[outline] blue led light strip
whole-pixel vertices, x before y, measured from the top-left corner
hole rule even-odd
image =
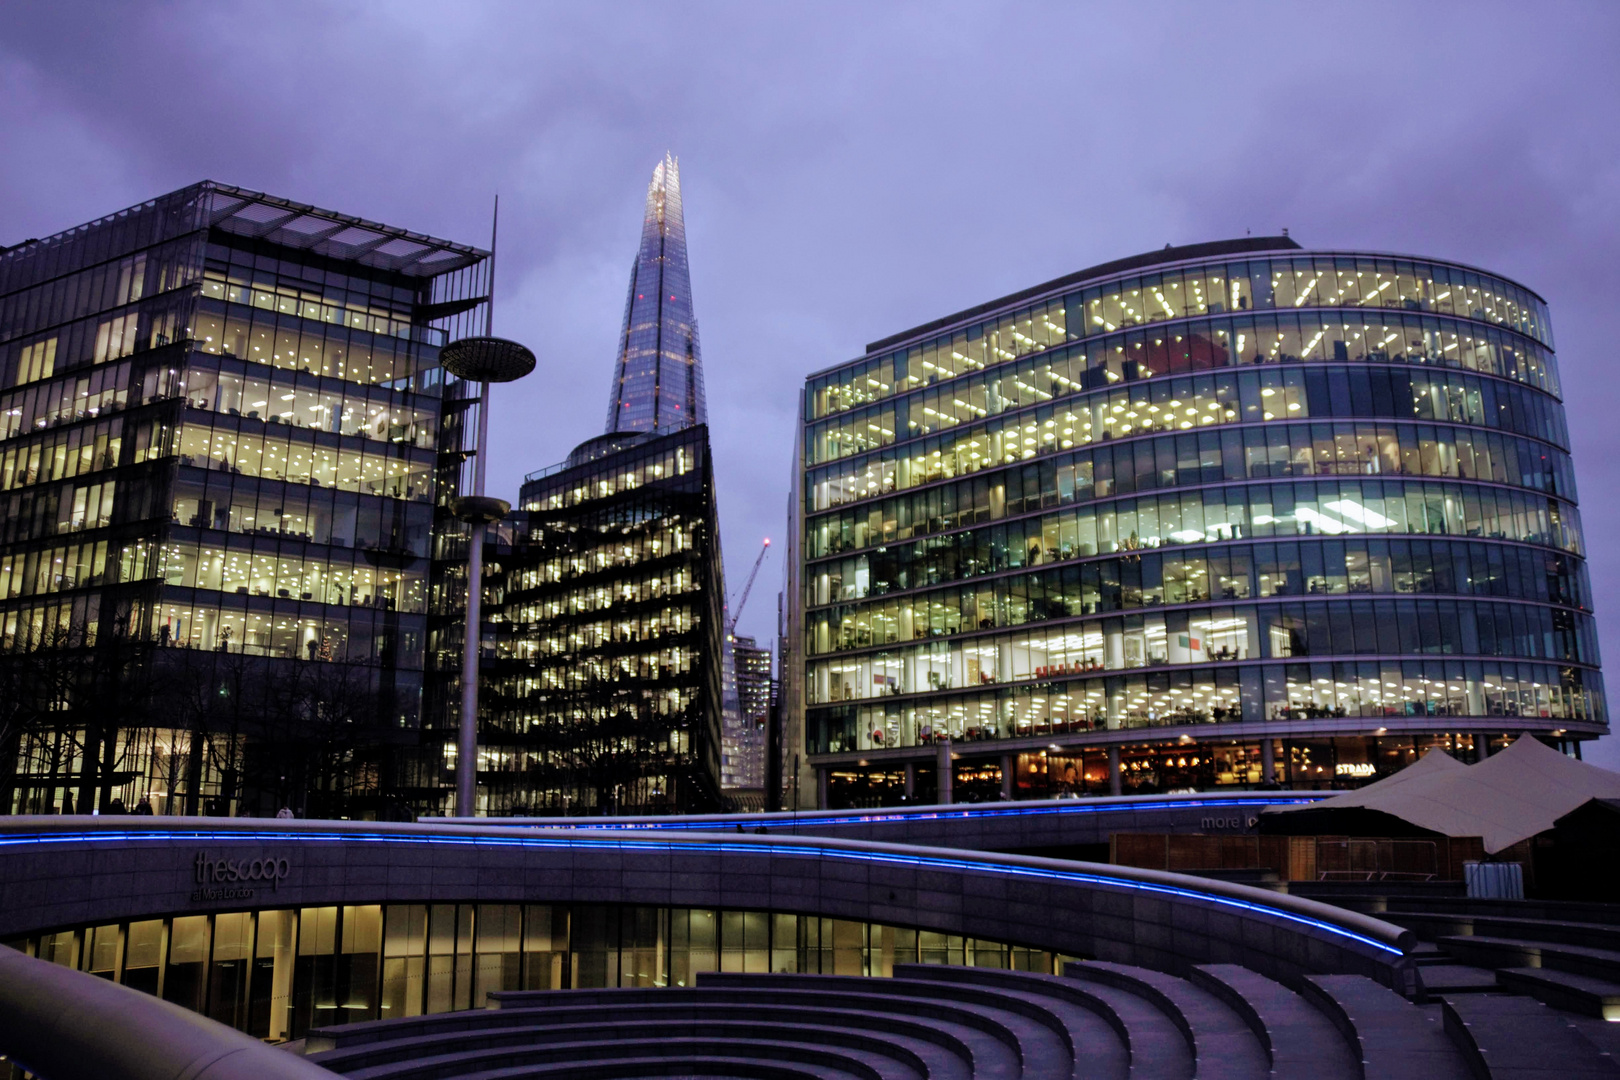
[[[769,817],[728,816],[723,820],[616,821],[609,819],[538,818],[531,820],[507,818],[499,820],[502,826],[542,828],[610,830],[674,830],[678,831],[733,830],[739,826],[777,828],[960,819],[1085,814],[1186,809],[1241,808],[1312,804],[1328,796],[1324,794],[1263,799],[1191,799],[1130,803],[1080,803],[1074,806],[1004,807],[998,806],[916,812],[892,812],[851,815],[797,815],[779,814]]]
[[[949,869],[1108,887],[1184,898],[1255,913],[1312,928],[1400,957],[1403,950],[1330,922],[1231,897],[1180,887],[1079,871],[1058,870],[960,858],[826,847],[803,841],[778,848],[768,844],[725,841],[633,840],[608,837],[466,836],[255,830],[233,831],[186,831],[122,831],[24,834],[0,836],[0,848],[25,845],[173,840],[228,842],[348,842],[631,851],[672,851],[677,849],[774,857],[813,856],[926,869]]]

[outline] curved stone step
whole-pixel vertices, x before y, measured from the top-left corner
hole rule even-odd
[[[1542,967],[1600,978],[1620,981],[1620,952],[1586,946],[1481,936],[1445,936],[1436,943],[1466,964],[1490,968],[1515,967]]]
[[[708,1000],[732,1004],[740,1010],[758,1007],[761,1002],[802,1010],[859,1010],[879,1023],[894,1019],[934,1026],[941,1041],[965,1046],[972,1076],[1018,1077],[1021,1073],[1017,1036],[1001,1022],[1008,1015],[999,1009],[929,1000],[888,993],[864,994],[861,987],[885,983],[891,980],[848,978],[849,986],[834,989],[796,988],[794,982],[815,976],[757,976],[765,985],[717,986],[695,989]]]
[[[715,1054],[673,1055],[655,1059],[640,1058],[606,1059],[588,1062],[559,1062],[494,1070],[462,1076],[457,1080],[647,1080],[679,1077],[683,1080],[858,1080],[855,1076],[842,1070],[788,1062],[767,1062]]]
[[[1162,1010],[1179,1031],[1191,1057],[1191,1076],[1199,1080],[1243,1080],[1268,1073],[1270,1067],[1261,1043],[1245,1019],[1213,993],[1176,976],[1139,967],[1099,961],[1084,961],[1067,964],[1064,975],[1113,987],[1147,1000]]]
[[[582,1069],[598,1061],[624,1062],[638,1060],[663,1063],[672,1058],[696,1058],[716,1053],[717,1047],[711,1039],[682,1037],[645,1039],[621,1038],[606,1042],[578,1041],[445,1053],[372,1068],[357,1069],[343,1074],[354,1080],[462,1080],[529,1075],[522,1070],[543,1069],[560,1064]],[[785,1063],[823,1073],[840,1074],[860,1080],[915,1080],[919,1074],[890,1057],[865,1051],[829,1050],[816,1043],[766,1039],[729,1040],[722,1049],[727,1057],[771,1063]],[[321,1064],[320,1054],[311,1058]]]
[[[926,1008],[935,1012],[953,1005],[963,1017],[978,1016],[982,1033],[995,1037],[1007,1053],[975,1055],[975,1077],[1046,1077],[1070,1075],[1074,1063],[1064,1039],[1064,1023],[1047,1010],[1028,1002],[980,988],[893,978],[796,974],[701,973],[698,989],[729,988],[780,994],[821,993],[833,1001],[860,999],[891,1008],[896,1000],[921,1000]]]
[[[1086,990],[1108,1005],[1126,1029],[1131,1053],[1131,1080],[1192,1080],[1194,1067],[1193,1051],[1184,1031],[1184,1018],[1169,1015],[1161,1006],[1129,991],[1104,982],[1085,982]],[[1065,965],[1065,978],[1076,978],[1071,971],[1075,964]]]
[[[973,968],[950,965],[898,964],[894,968],[895,977],[946,983],[968,984],[992,988],[1001,993],[1019,995],[1042,1004],[1062,1020],[1068,1028],[1068,1041],[1074,1060],[1073,1076],[1113,1080],[1126,1080],[1130,1075],[1131,1056],[1130,1037],[1126,1024],[1110,1005],[1072,980],[1050,975],[991,968]]]
[[[1546,968],[1503,968],[1494,973],[1501,986],[1511,992],[1526,994],[1555,1008],[1606,1021],[1620,1021],[1620,982]]]
[[[1575,945],[1620,951],[1620,926],[1605,924],[1532,918],[1445,912],[1391,912],[1381,916],[1387,920],[1411,929],[1421,937],[1431,940],[1448,936],[1474,936]]]
[[[1334,1023],[1316,1007],[1285,986],[1236,964],[1200,965],[1189,970],[1188,981],[1212,993],[1245,1020],[1262,1045],[1271,1068],[1271,1075],[1279,1080],[1359,1080],[1359,1060]]]
[[[1354,1049],[1364,1080],[1469,1080],[1471,1069],[1444,1030],[1438,1006],[1418,1006],[1364,975],[1307,975],[1300,981],[1300,994],[1333,1022]]]
[[[1413,1000],[1426,1001],[1440,996],[1464,993],[1480,993],[1501,992],[1501,986],[1492,970],[1468,965],[1450,963],[1424,965],[1417,970],[1417,991]]]
[[[1525,997],[1502,995],[1469,995],[1443,1000],[1444,1028],[1472,1066],[1477,1080],[1541,1080],[1555,1076],[1563,1080],[1613,1080],[1620,1077],[1620,1064],[1596,1046],[1565,1018],[1541,1002]]]
[[[919,1080],[933,1075],[930,1064],[945,1056],[936,1048],[894,1031],[873,1033],[813,1022],[805,1015],[795,1022],[764,1023],[754,1019],[711,1019],[706,1021],[652,1019],[639,1012],[588,1023],[573,1022],[551,1026],[528,1027],[433,1039],[420,1038],[334,1051],[311,1058],[321,1065],[357,1080],[381,1080],[430,1060],[451,1057],[467,1061],[500,1056],[515,1049],[538,1048],[557,1043],[620,1045],[626,1038],[639,1042],[657,1039],[701,1041],[712,1047],[739,1048],[759,1041],[804,1043],[842,1051],[869,1062],[890,1057]]]

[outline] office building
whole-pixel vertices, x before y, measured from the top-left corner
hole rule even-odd
[[[707,427],[698,425],[669,432],[607,434],[580,445],[563,464],[527,477],[514,513],[486,551],[486,576],[496,656],[484,662],[479,806],[486,814],[699,812],[719,809],[722,625],[718,543]]]
[[[484,814],[686,812],[719,809],[724,704],[729,686],[723,610],[724,586],[696,325],[692,311],[678,166],[669,155],[653,171],[648,191],[643,237],[632,272],[605,434],[580,444],[565,461],[526,476],[515,513],[493,534],[485,564],[494,655],[484,662],[479,809]]]
[[[1590,589],[1546,302],[1500,275],[1429,258],[1304,250],[1285,236],[1170,248],[1083,271],[888,337],[806,382],[795,481],[784,663],[785,724],[805,769],[785,782],[803,805],[875,805],[895,802],[1256,786],[1353,784],[1388,774],[1435,744],[1475,760],[1520,731],[1574,747],[1607,731]]]
[[[724,787],[754,790],[763,788],[764,777],[765,728],[771,704],[772,662],[770,649],[758,648],[754,638],[733,635],[731,651],[737,706],[733,731],[728,733],[722,763],[722,781]]]
[[[0,542],[0,609],[9,712],[0,728],[0,809],[42,812],[147,803],[161,813],[273,813],[280,805],[313,815],[388,815],[404,749],[417,742],[439,566],[433,545],[444,499],[457,491],[463,401],[435,362],[440,345],[483,315],[486,251],[208,181],[61,233],[0,251],[0,487],[5,525]]]

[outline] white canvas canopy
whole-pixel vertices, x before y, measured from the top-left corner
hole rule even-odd
[[[1362,809],[1387,814],[1422,829],[1448,836],[1481,836],[1487,853],[1494,853],[1552,828],[1555,820],[1593,798],[1620,798],[1620,774],[1570,758],[1527,735],[1478,765],[1468,766],[1435,749],[1394,775],[1363,788],[1309,805],[1269,809],[1265,813],[1327,814],[1335,810]]]

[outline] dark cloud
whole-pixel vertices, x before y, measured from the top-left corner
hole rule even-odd
[[[490,196],[502,194],[500,331],[530,343],[543,359],[540,375],[503,393],[494,410],[492,485],[503,492],[599,429],[647,175],[666,148],[681,156],[696,304],[702,328],[727,547],[738,579],[761,536],[781,534],[793,412],[804,373],[859,354],[867,340],[1095,262],[1161,246],[1288,227],[1304,244],[1427,253],[1514,275],[1552,302],[1604,636],[1620,617],[1620,559],[1606,541],[1620,529],[1620,504],[1608,491],[1620,456],[1620,378],[1604,367],[1614,334],[1601,328],[1620,292],[1619,5],[1542,3],[1162,4],[1102,8],[1060,4],[446,4],[12,3],[0,27],[0,242],[49,233],[206,176],[472,243],[487,240]],[[761,582],[742,629],[770,637],[775,605]]]

